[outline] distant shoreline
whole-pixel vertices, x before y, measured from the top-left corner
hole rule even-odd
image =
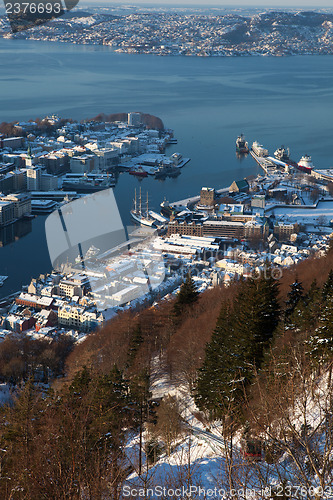
[[[264,9],[249,16],[244,15],[244,11],[231,9],[220,14],[213,11],[209,14],[188,11],[184,13],[156,11],[129,13],[122,15],[116,15],[103,12],[75,12],[68,16],[62,16],[52,21],[15,34],[11,32],[5,17],[1,17],[0,34],[1,38],[41,41],[49,41],[79,45],[109,47],[114,53],[139,54],[147,54],[161,56],[226,57],[281,57],[303,55],[333,55],[333,13],[301,9],[294,11]]]
[[[266,53],[230,54],[213,54],[209,55],[191,54],[183,54],[177,53],[169,54],[161,54],[154,52],[145,52],[122,50],[116,48],[110,45],[104,44],[84,42],[73,42],[66,40],[60,40],[50,39],[50,40],[31,38],[23,38],[14,36],[12,37],[7,37],[0,34],[0,39],[4,40],[26,42],[49,43],[56,44],[54,43],[64,44],[68,46],[77,47],[103,48],[111,52],[116,55],[120,55],[125,54],[133,56],[153,56],[161,58],[169,57],[172,58],[208,58],[212,59],[215,58],[219,59],[242,58],[276,58],[303,57],[318,57],[333,56],[333,51],[320,53],[316,52],[312,53],[306,53],[300,52],[281,54]]]

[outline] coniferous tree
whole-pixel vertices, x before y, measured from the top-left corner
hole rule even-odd
[[[143,341],[144,341],[142,333],[142,329],[140,324],[139,323],[132,334],[129,345],[128,352],[128,361],[127,363],[129,368],[132,365]]]
[[[201,410],[208,410],[214,417],[224,413],[225,407],[233,404],[237,397],[242,395],[242,385],[235,391],[235,384],[231,382],[237,378],[238,362],[239,356],[236,352],[234,341],[233,328],[234,318],[229,303],[223,303],[216,327],[212,335],[211,341],[206,345],[205,358],[203,365],[199,370],[195,397],[196,403]]]
[[[198,374],[196,401],[200,409],[206,409],[213,415],[223,414],[224,410],[242,402],[244,390],[251,380],[256,369],[261,365],[266,350],[278,324],[280,312],[278,301],[278,282],[272,278],[263,277],[258,280],[251,280],[241,283],[232,312],[229,305],[224,303],[211,341],[207,344],[204,363]]]
[[[262,276],[257,280],[249,280],[243,284],[235,302],[235,340],[240,339],[241,343],[241,350],[243,353],[244,361],[251,366],[250,371],[255,367],[260,366],[264,352],[278,324],[280,313],[280,309],[278,301],[278,282],[271,277]]]
[[[322,297],[325,302],[328,296],[333,294],[333,270],[331,269],[328,275],[328,277],[326,281],[323,286],[322,291]]]
[[[178,294],[174,307],[174,312],[176,316],[180,316],[184,311],[188,307],[194,304],[198,299],[199,294],[197,290],[193,279],[189,272],[186,279],[182,285]]]
[[[289,324],[296,330],[303,332],[313,331],[316,328],[320,314],[322,306],[322,293],[320,289],[317,284],[316,280],[314,280],[311,285],[309,290],[298,303],[290,317]]]
[[[319,318],[319,322],[318,327],[310,338],[308,344],[308,352],[313,360],[314,360],[318,363],[324,362],[332,358],[333,352],[333,292],[327,295],[323,310]]]
[[[285,317],[285,319],[287,323],[291,323],[290,319],[296,307],[297,306],[298,306],[300,301],[303,300],[304,296],[303,292],[304,290],[301,282],[298,281],[297,276],[296,279],[290,286],[290,290],[288,293],[288,298],[286,302]]]

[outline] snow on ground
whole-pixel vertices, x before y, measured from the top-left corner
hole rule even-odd
[[[318,203],[317,208],[302,208],[301,206],[293,208],[287,207],[280,207],[276,208],[271,212],[277,217],[281,217],[287,219],[291,222],[296,222],[306,224],[316,224],[318,217],[325,218],[327,224],[333,217],[333,201],[322,201]]]
[[[184,423],[184,431],[174,446],[169,457],[165,452],[152,467],[148,467],[143,453],[141,476],[139,474],[138,463],[139,435],[131,435],[127,447],[127,454],[134,470],[127,479],[123,487],[124,498],[132,490],[132,498],[148,497],[153,498],[204,498],[219,499],[224,498],[251,499],[262,499],[271,497],[272,488],[280,487],[283,480],[294,487],[299,485],[299,481],[294,463],[286,453],[280,459],[277,464],[269,464],[264,461],[256,461],[244,457],[241,448],[240,431],[233,436],[231,459],[230,455],[231,447],[230,439],[224,440],[221,422],[207,422],[203,419],[198,420],[198,410],[186,386],[170,379],[164,370],[160,359],[156,358],[154,362],[151,388],[153,399],[170,395],[178,398]],[[308,391],[307,422],[314,427],[318,424],[319,412],[318,402],[325,393],[327,378],[323,377],[317,384],[317,391]],[[300,400],[290,417],[296,429],[302,425],[302,415],[301,411],[304,407],[303,401]],[[314,477],[312,483],[314,488],[318,487],[318,480]],[[333,498],[329,490],[324,498]],[[144,432],[143,439],[149,437]]]

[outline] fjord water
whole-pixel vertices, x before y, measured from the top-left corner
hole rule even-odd
[[[108,47],[0,39],[0,121],[25,120],[56,113],[63,117],[80,119],[92,117],[102,112],[140,111],[160,116],[166,126],[174,129],[179,144],[169,148],[168,152],[179,151],[191,160],[177,179],[158,181],[151,178],[140,181],[125,174],[121,175],[115,191],[124,223],[130,223],[129,213],[135,188],[141,186],[144,193],[148,190],[151,207],[157,209],[164,197],[172,201],[196,194],[202,186],[225,187],[235,180],[260,171],[251,157],[239,162],[235,155],[235,139],[242,131],[250,143],[257,139],[273,152],[281,144],[290,146],[292,157],[297,160],[306,153],[311,155],[317,168],[332,168],[333,106],[333,56],[298,56],[286,58],[259,57],[207,58],[117,54]],[[1,297],[18,289],[22,283],[28,283],[31,277],[51,270],[44,234],[44,220],[40,217],[32,222],[32,232],[0,248],[0,275],[10,275],[0,291]]]

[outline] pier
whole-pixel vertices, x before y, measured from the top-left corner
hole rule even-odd
[[[250,150],[250,154],[254,159],[259,166],[264,170],[267,175],[270,175],[271,171],[275,169],[276,165],[273,164],[270,160],[265,157],[260,157],[255,154],[254,151]]]

